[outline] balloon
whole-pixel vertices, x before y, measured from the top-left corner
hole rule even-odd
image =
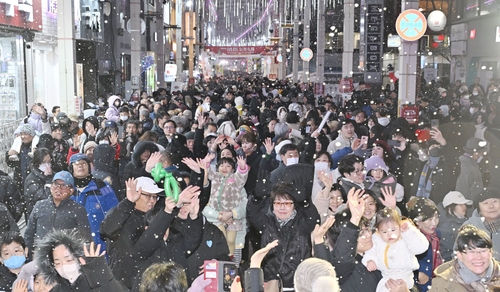
[[[173,200],[177,203],[179,196],[180,192],[178,184],[175,178],[172,174],[173,173],[168,172],[163,168],[161,163],[159,163],[152,169],[151,174],[153,178],[157,183],[164,179],[164,191],[167,197],[171,198]]]
[[[433,31],[437,32],[441,31],[445,28],[447,21],[446,16],[442,11],[436,10],[430,13],[427,19],[427,23],[429,28]]]

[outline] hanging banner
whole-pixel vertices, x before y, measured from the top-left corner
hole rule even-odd
[[[206,46],[204,50],[209,51],[222,55],[242,55],[263,54],[267,54],[273,50],[273,47],[269,46]]]

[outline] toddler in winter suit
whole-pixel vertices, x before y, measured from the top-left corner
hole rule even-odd
[[[242,203],[244,198],[241,196],[243,188],[247,180],[249,168],[244,158],[238,156],[237,161],[237,169],[233,159],[229,158],[221,158],[217,163],[217,172],[213,171],[209,166],[208,171],[208,177],[212,182],[210,198],[208,204],[209,208],[204,209],[203,213],[211,223],[215,225],[225,234],[231,256],[234,255],[236,235],[238,231],[242,231],[246,227],[242,225],[243,219],[235,219],[242,217],[235,213],[237,209]],[[214,210],[220,213],[216,221],[211,220],[212,216],[205,214],[206,210]],[[226,215],[231,213],[229,219]]]
[[[385,208],[376,213],[376,233],[373,234],[373,247],[364,254],[362,261],[369,271],[380,270],[383,277],[378,283],[376,292],[389,291],[384,284],[390,279],[403,279],[406,283],[409,290],[414,286],[413,275],[413,271],[419,268],[419,264],[415,255],[421,254],[427,250],[429,244],[425,236],[409,221],[402,221],[399,215],[395,209]]]

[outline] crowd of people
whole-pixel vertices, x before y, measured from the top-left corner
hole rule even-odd
[[[452,84],[426,83],[416,101],[418,120],[408,120],[398,116],[398,93],[389,88],[369,88],[361,81],[349,100],[339,100],[330,95],[314,96],[312,87],[253,76],[232,79],[213,77],[180,91],[169,92],[161,87],[150,96],[146,92],[134,93],[128,99],[118,94],[109,96],[106,104],[81,116],[64,113],[58,105],[50,111],[36,103],[20,125],[6,159],[14,174],[0,173],[0,291],[188,291],[203,291],[210,282],[205,278],[204,263],[211,260],[234,262],[247,291],[493,291],[500,276],[500,146],[500,96],[498,80],[492,80],[485,89],[478,78],[470,87],[459,81]],[[240,277],[234,279],[230,291],[241,291]],[[27,228],[21,233],[16,223],[24,216]]]

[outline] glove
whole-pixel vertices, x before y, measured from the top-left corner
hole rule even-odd
[[[263,198],[270,193],[272,186],[268,178],[269,172],[270,171],[264,170],[260,170],[257,175],[257,179],[256,184],[254,191],[254,197],[257,199],[261,199]]]

